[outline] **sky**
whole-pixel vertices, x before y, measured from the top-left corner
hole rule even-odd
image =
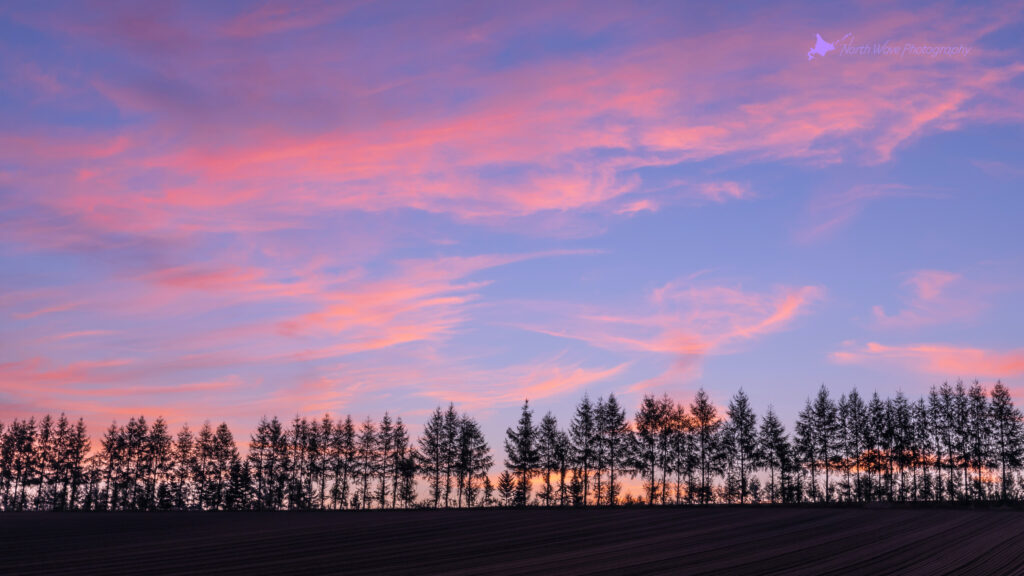
[[[544,2],[0,2],[0,420],[59,412],[86,418],[95,433],[112,420],[163,415],[171,424],[226,421],[243,440],[261,415],[402,415],[416,432],[428,411],[449,401],[478,418],[495,449],[524,400],[567,421],[579,397],[617,395],[632,415],[643,395],[667,393],[686,402],[702,386],[720,406],[742,387],[760,413],[772,404],[788,424],[817,387],[917,396],[946,380],[1002,381],[1016,391],[1024,384],[1024,238],[1024,2],[851,3]]]

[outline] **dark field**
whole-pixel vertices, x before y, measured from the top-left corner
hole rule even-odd
[[[628,509],[552,510],[402,511],[322,513],[185,513],[108,514],[0,513],[0,572],[7,574],[252,574],[256,573],[429,574],[926,574],[954,573],[982,575],[1024,573],[1024,512],[1005,510],[796,508],[634,508]]]

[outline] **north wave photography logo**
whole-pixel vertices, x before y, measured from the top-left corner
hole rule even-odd
[[[911,42],[896,42],[889,40],[882,42],[868,42],[857,44],[853,33],[848,33],[835,42],[829,42],[817,32],[815,44],[807,51],[807,61],[821,59],[831,52],[835,52],[834,57],[855,57],[866,56],[897,57],[901,59],[907,56],[925,56],[933,58],[944,57],[962,57],[970,55],[975,47],[961,44],[922,44]]]

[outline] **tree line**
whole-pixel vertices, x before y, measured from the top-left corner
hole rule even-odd
[[[162,417],[150,423],[142,416],[108,427],[95,447],[81,418],[74,423],[64,415],[0,423],[0,510],[284,510],[486,506],[846,502],[891,501],[1017,501],[1024,497],[1024,419],[1001,382],[987,392],[979,382],[934,386],[926,396],[912,401],[901,392],[890,398],[864,397],[855,389],[836,398],[824,386],[803,406],[790,433],[771,407],[759,418],[742,389],[721,410],[702,389],[688,404],[666,396],[644,396],[631,421],[615,396],[580,400],[566,428],[549,411],[537,422],[528,400],[523,405],[518,422],[506,431],[504,468],[492,484],[493,455],[477,420],[451,406],[435,409],[414,442],[402,420],[385,413],[379,421],[296,417],[289,423],[264,417],[250,436],[244,457],[227,425],[204,423],[196,433],[186,424],[173,436]],[[640,494],[623,493],[624,480],[639,481]]]
[[[593,403],[585,395],[566,430],[560,429],[554,416],[548,412],[536,426],[528,403],[524,404],[518,425],[508,430],[506,468],[498,482],[502,503],[522,505],[531,502],[530,491],[538,486],[535,501],[544,505],[641,503],[654,504],[958,501],[1017,501],[1024,497],[1024,425],[1007,387],[998,382],[989,393],[979,383],[934,386],[926,397],[911,401],[902,392],[884,400],[876,393],[866,399],[855,389],[835,399],[824,385],[799,413],[791,435],[771,407],[759,418],[743,390],[734,395],[722,412],[701,389],[687,406],[668,397],[645,396],[631,423],[613,395]],[[625,477],[641,479],[642,495],[623,494],[619,481]]]
[[[429,486],[432,506],[477,506],[493,493],[487,474],[492,465],[490,451],[477,421],[451,407],[434,411],[415,445],[403,421],[387,413],[378,421],[368,418],[356,425],[350,416],[336,422],[328,414],[320,419],[296,418],[286,425],[277,418],[262,418],[249,440],[247,454],[243,457],[226,422],[213,427],[208,421],[195,433],[186,423],[173,437],[163,417],[149,423],[144,416],[130,418],[125,425],[111,424],[95,447],[86,432],[84,420],[72,424],[67,417],[18,420],[0,426],[0,507],[4,510],[288,510],[410,507],[419,504],[416,479],[423,476]]]

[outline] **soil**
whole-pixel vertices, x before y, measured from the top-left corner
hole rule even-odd
[[[962,509],[783,508],[765,507],[686,508],[417,510],[399,511],[238,513],[1,513],[0,523],[0,573],[7,574],[460,574],[818,574],[1024,574],[1024,512],[1016,509]]]

